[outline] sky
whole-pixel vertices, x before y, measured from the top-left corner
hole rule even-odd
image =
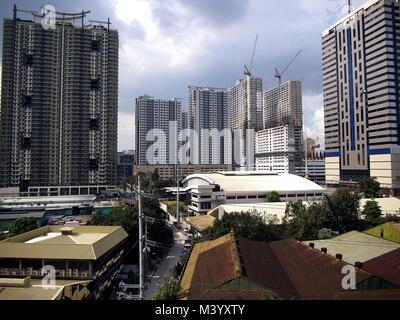
[[[275,66],[282,71],[301,48],[302,52],[284,75],[283,80],[301,80],[303,84],[303,110],[306,136],[318,139],[323,146],[323,111],[321,45],[321,32],[347,13],[347,0],[164,0],[46,0],[0,0],[0,17],[12,17],[12,8],[15,3],[20,9],[39,10],[43,4],[52,4],[58,11],[69,12],[77,12],[83,10],[92,10],[87,19],[100,20],[111,19],[112,27],[119,30],[119,118],[118,150],[134,149],[134,110],[135,98],[145,94],[158,98],[181,98],[185,109],[187,105],[187,87],[191,85],[202,86],[229,87],[243,77],[244,64],[249,65],[256,35],[259,37],[252,74],[263,78],[265,90],[277,86],[277,80],[274,76]],[[357,7],[362,4],[363,0],[353,0],[353,5]],[[0,25],[0,35],[2,44],[2,24]]]

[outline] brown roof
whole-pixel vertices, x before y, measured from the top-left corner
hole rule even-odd
[[[279,298],[274,292],[266,290],[257,290],[235,289],[211,289],[204,294],[199,300],[232,300],[230,301],[237,300],[268,300],[268,299],[273,300],[279,300]]]
[[[341,269],[347,264],[340,261],[336,261],[336,259],[317,250],[311,249],[303,244],[295,240],[285,240],[276,242],[270,244],[281,265],[302,299],[311,300],[318,300],[333,299],[336,293],[342,290],[342,280],[344,276]],[[357,284],[371,276],[368,273],[358,270],[356,276]]]
[[[206,251],[200,254],[197,261],[194,272],[195,276],[193,278],[191,285],[191,290],[190,294],[192,298],[202,296],[204,292],[211,288],[215,288],[225,283],[234,279],[238,276],[235,266],[235,260],[232,250],[232,246],[228,241],[216,247]],[[210,266],[214,270],[210,273]],[[223,272],[218,272],[219,270],[223,270]]]
[[[335,299],[338,300],[400,300],[400,290],[370,290],[366,291],[359,291],[341,292],[337,294]]]
[[[200,216],[190,217],[186,218],[186,222],[193,226],[195,228],[200,231],[202,231],[208,228],[213,226],[216,220],[216,218],[210,215],[204,215]]]
[[[267,288],[275,292],[284,299],[300,299],[299,295],[281,264],[277,258],[271,247],[268,243],[252,241],[238,235],[237,238],[238,251],[242,258],[242,269],[244,276],[246,276],[253,282],[263,288]]]
[[[390,282],[400,286],[400,249],[397,249],[379,257],[372,259],[368,261],[363,264],[363,269],[372,274],[373,274]]]
[[[356,294],[341,294],[343,277],[342,270],[347,264],[317,250],[310,248],[302,243],[295,240],[286,240],[270,243],[252,241],[232,233],[216,240],[195,244],[182,280],[183,291],[189,299],[233,300],[260,299],[269,293],[283,299],[323,300],[357,298]],[[357,285],[372,276],[369,272],[361,270],[356,270]],[[365,297],[383,297],[386,292],[392,296],[397,294],[390,290],[386,291],[372,292]],[[238,280],[237,283],[232,284],[232,280]]]

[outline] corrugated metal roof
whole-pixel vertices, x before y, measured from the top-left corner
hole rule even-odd
[[[231,280],[236,277],[236,273],[232,271],[232,268],[229,270],[225,268],[227,265],[234,266],[236,262],[234,260],[233,253],[231,250],[234,239],[230,233],[224,236],[215,240],[198,243],[194,245],[181,280],[181,287],[184,295],[189,295],[191,299],[199,298],[204,292],[214,287],[220,280],[216,274],[219,272],[210,272],[210,267],[223,267],[223,269],[215,269],[220,271],[224,270],[222,277],[225,279]],[[219,259],[213,260],[217,258],[215,248],[220,248],[220,250],[223,254],[226,261]],[[208,251],[213,251],[213,252],[209,255],[201,255]],[[222,264],[221,266],[217,266],[218,262]],[[216,278],[210,278],[214,274]]]
[[[31,243],[26,242],[50,233],[58,233],[64,226],[46,226],[0,242],[0,258],[14,258],[37,259],[64,259],[87,260],[96,260],[108,251],[128,237],[128,235],[122,227],[84,226],[74,227],[74,231],[75,235],[60,235],[56,237],[49,237],[45,240]]]
[[[299,299],[300,297],[288,276],[271,247],[268,243],[252,241],[240,236],[237,236],[238,244],[238,251],[242,258],[242,264],[244,275],[248,277],[253,282],[263,288],[271,290],[277,293],[281,298],[289,300],[292,299]]]
[[[323,240],[307,241],[304,243],[308,246],[310,242],[314,243],[316,249],[327,248],[327,252],[329,255],[336,256],[336,254],[343,254],[343,261],[344,261],[353,265],[357,262],[364,262],[392,251],[400,248],[400,244],[389,241],[357,231],[353,231],[331,239]]]
[[[188,223],[200,231],[201,231],[213,226],[216,219],[212,216],[210,215],[202,215],[204,216],[200,216],[190,217],[186,218],[186,222]]]
[[[391,252],[365,262],[363,265],[363,269],[370,273],[382,278],[390,282],[400,286],[400,248]]]
[[[400,300],[400,290],[369,290],[367,291],[357,291],[341,292],[337,294],[335,299],[338,300],[384,300],[388,301],[395,300]]]
[[[373,236],[380,237],[382,236],[382,230],[383,232],[383,239],[395,242],[400,243],[400,223],[390,222],[389,222],[382,225],[377,226],[366,231],[364,232],[366,233]]]
[[[302,243],[295,240],[284,240],[271,243],[270,245],[278,260],[281,265],[302,299],[309,300],[318,300],[333,299],[336,293],[342,290],[342,280],[344,276],[341,269],[347,264],[334,258],[319,251],[311,249]],[[371,276],[363,271],[357,269],[356,274],[357,284]]]
[[[240,277],[247,278],[253,289],[261,292],[269,291],[284,299],[335,299],[338,292],[342,291],[343,267],[347,264],[317,250],[311,249],[297,240],[287,240],[270,243],[251,241],[239,236],[234,237],[232,233],[216,240],[195,245],[182,279],[183,292],[191,299],[220,298],[238,298],[243,290],[244,297],[248,297],[246,291],[250,289],[245,285],[243,289],[236,286],[229,289],[220,286]],[[357,270],[356,278],[358,283],[372,276],[361,270]]]

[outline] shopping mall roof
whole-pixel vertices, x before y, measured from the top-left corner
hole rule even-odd
[[[128,235],[122,227],[114,226],[83,226],[67,228],[62,226],[46,226],[5,240],[0,242],[0,258],[44,259],[87,260],[96,260],[121,242],[126,239]]]
[[[342,254],[344,261],[353,265],[357,262],[365,262],[400,248],[400,244],[389,241],[357,231],[353,231],[331,239],[310,241],[305,242],[308,246],[311,242],[315,244],[316,249],[326,248],[329,255],[336,256],[336,254]]]
[[[323,193],[325,189],[313,182],[304,178],[291,174],[269,173],[271,172],[253,171],[247,172],[236,171],[234,172],[224,172],[209,174],[193,174],[185,178],[183,182],[185,186],[207,185],[219,185],[223,191],[230,193],[236,193],[240,194],[247,193],[254,193],[265,194],[272,191],[275,191],[279,193],[285,193],[294,194],[298,193],[302,194],[307,193]]]

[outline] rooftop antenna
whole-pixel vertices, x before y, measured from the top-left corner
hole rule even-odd
[[[350,0],[348,0],[348,13],[351,14],[352,8],[352,1]]]

